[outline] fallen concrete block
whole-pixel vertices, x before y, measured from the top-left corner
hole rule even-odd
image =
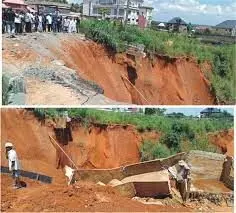
[[[122,195],[126,197],[132,198],[133,197],[136,195],[136,191],[133,183],[122,183],[122,184],[114,186],[114,188],[118,190],[120,193]]]

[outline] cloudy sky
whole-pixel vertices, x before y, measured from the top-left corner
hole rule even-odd
[[[153,20],[163,21],[167,21],[176,16],[181,17],[187,22],[210,25],[215,25],[223,21],[231,19],[236,19],[236,0],[144,0],[144,5],[146,5],[154,7]],[[69,0],[69,2],[82,2],[82,0]]]

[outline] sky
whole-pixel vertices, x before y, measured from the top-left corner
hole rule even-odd
[[[201,111],[206,108],[167,108],[166,114],[167,113],[171,113],[175,112],[177,113],[179,112],[184,114],[188,116],[191,115],[195,116],[199,115],[200,111]],[[220,110],[224,111],[225,110],[233,115],[234,113],[234,109],[232,108],[223,108]]]
[[[174,17],[180,17],[184,19],[188,23],[190,22],[194,24],[215,25],[220,23],[226,20],[236,20],[236,0],[144,0],[144,6],[151,6],[154,8],[153,15],[153,20],[162,21],[168,21]],[[75,3],[79,3],[83,0],[69,0],[70,3],[74,2]]]

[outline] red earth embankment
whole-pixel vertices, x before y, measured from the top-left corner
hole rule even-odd
[[[234,131],[233,129],[229,129],[229,130],[220,131],[215,133],[209,134],[209,139],[211,142],[212,143],[219,147],[222,151],[222,153],[224,153],[228,155],[229,156],[234,157]]]
[[[77,72],[85,78],[93,81],[100,85],[105,90],[105,96],[117,101],[136,104],[162,104],[177,105],[186,104],[190,105],[199,104],[214,104],[214,98],[210,90],[210,85],[200,68],[200,67],[193,59],[179,58],[171,58],[164,56],[154,56],[151,61],[148,57],[144,58],[134,59],[135,58],[125,54],[116,54],[110,53],[102,46],[91,41],[84,42],[74,39],[63,41],[61,45],[63,50],[53,50],[55,55],[60,55],[61,59],[65,61],[66,65],[77,70]],[[139,93],[130,83],[130,81],[138,89]],[[121,77],[125,75],[125,79]]]
[[[112,168],[139,162],[140,156],[139,147],[143,139],[157,140],[160,136],[160,133],[150,132],[145,132],[141,134],[132,126],[112,125],[93,125],[88,128],[84,127],[79,123],[74,123],[72,129],[73,141],[63,147],[65,151],[69,154],[75,163],[81,168]],[[45,125],[40,123],[31,112],[20,109],[1,109],[1,119],[2,123],[1,130],[1,147],[2,165],[8,166],[7,161],[5,158],[5,153],[4,145],[7,140],[11,141],[14,145],[18,154],[23,168],[22,169],[45,174],[55,177],[57,173],[56,166],[56,152],[55,148],[51,143],[49,139],[48,134],[52,135],[55,139],[54,133],[49,120]]]
[[[157,56],[135,57],[129,54],[116,54],[106,49],[101,45],[86,39],[82,39],[80,35],[58,34],[34,34],[25,36],[15,39],[11,39],[4,37],[4,52],[3,56],[4,73],[22,73],[22,70],[30,70],[30,76],[25,76],[27,92],[27,103],[37,103],[46,104],[55,103],[59,98],[62,104],[82,104],[84,97],[71,87],[69,88],[50,80],[45,81],[42,75],[38,75],[33,78],[36,73],[31,73],[31,68],[36,67],[40,70],[40,74],[46,70],[66,70],[62,64],[77,71],[76,72],[81,78],[92,81],[104,89],[104,94],[106,97],[97,97],[101,104],[108,103],[115,101],[121,104],[128,103],[138,104],[191,105],[212,105],[216,103],[214,94],[212,94],[210,84],[204,74],[211,71],[211,66],[207,63],[200,66],[195,59],[182,57],[176,58],[171,58],[167,56]],[[91,88],[86,94],[93,91]]]

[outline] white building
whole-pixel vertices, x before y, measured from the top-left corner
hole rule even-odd
[[[146,12],[142,6],[144,0],[83,0],[83,16],[103,18],[101,17],[105,16],[106,18],[115,19],[120,19],[124,21],[126,17],[128,11],[127,23],[130,24],[137,25],[138,23],[138,16],[142,14],[140,11],[140,7],[141,9],[144,14],[148,14],[148,17],[150,21],[151,19],[151,15],[150,11]],[[129,2],[129,6],[127,8],[127,6],[128,1]]]

